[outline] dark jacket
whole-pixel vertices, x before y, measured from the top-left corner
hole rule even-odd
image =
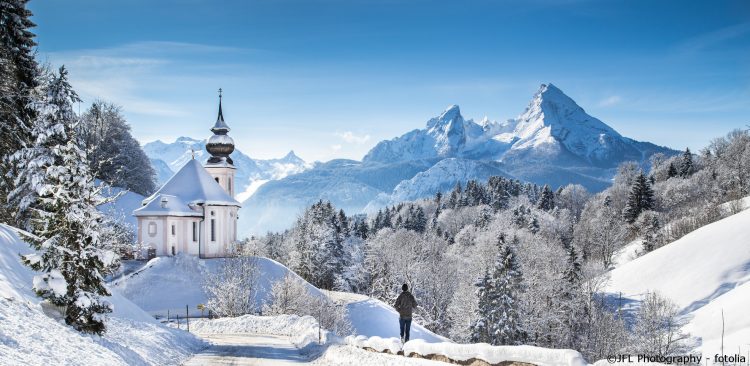
[[[395,309],[398,311],[401,318],[410,319],[412,315],[413,310],[418,306],[416,301],[413,295],[408,291],[403,291],[396,300],[394,304]]]

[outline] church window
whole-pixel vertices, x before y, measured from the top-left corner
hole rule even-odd
[[[175,247],[173,246],[171,246],[171,253],[174,257],[175,253],[176,255],[175,251]]]
[[[219,182],[219,178],[217,177],[216,176],[215,180],[218,184]]]
[[[227,191],[230,192],[231,192],[231,178],[228,178],[227,183]]]
[[[215,219],[211,219],[211,241],[215,241],[216,240],[215,235]]]
[[[171,232],[172,236],[175,236],[176,234],[176,228],[174,224],[172,224],[171,227]]]
[[[192,222],[192,237],[194,242],[197,241],[197,233],[198,229],[197,224],[199,223],[195,222]]]
[[[157,232],[157,227],[156,223],[152,222],[151,221],[148,225],[148,234],[151,236],[155,236]]]

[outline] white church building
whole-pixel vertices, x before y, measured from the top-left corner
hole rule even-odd
[[[234,199],[234,181],[236,169],[229,155],[234,151],[234,141],[227,134],[230,130],[223,117],[220,94],[219,109],[216,123],[210,130],[215,134],[210,137],[205,147],[211,156],[204,167],[194,158],[186,164],[157,191],[143,201],[142,206],[134,211],[133,215],[137,218],[137,240],[147,248],[155,250],[156,256],[166,256],[186,253],[204,258],[221,257],[228,255],[237,237],[237,225],[240,203]]]

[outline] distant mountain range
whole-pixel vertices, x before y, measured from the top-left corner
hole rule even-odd
[[[313,167],[290,151],[284,158],[263,160],[259,159],[253,159],[236,149],[231,155],[237,169],[236,184],[237,200],[242,201],[252,195],[256,189],[267,181],[280,179],[292,174],[298,173]],[[194,157],[205,164],[209,157],[205,149],[206,139],[200,140],[187,137],[179,137],[175,142],[167,143],[158,140],[145,144],[143,148],[157,173],[158,185],[160,186],[164,183],[187,162]]]
[[[519,117],[502,122],[465,120],[457,105],[450,106],[438,116],[428,120],[425,128],[414,130],[393,139],[379,142],[361,161],[338,159],[323,163],[309,164],[291,153],[282,159],[254,160],[236,150],[232,156],[238,168],[237,182],[244,182],[244,195],[238,197],[243,204],[240,214],[239,236],[271,230],[276,231],[288,228],[305,206],[320,199],[328,200],[349,213],[372,212],[385,205],[431,196],[471,179],[485,180],[491,176],[498,175],[555,187],[573,183],[581,184],[592,191],[600,191],[609,185],[618,165],[625,161],[636,161],[645,167],[651,155],[658,152],[670,155],[678,152],[668,148],[624,137],[603,122],[589,115],[569,97],[552,84],[543,84]],[[204,148],[205,140],[196,140],[182,137],[170,145],[159,141],[146,144],[144,148],[161,177],[169,173],[163,170],[165,165],[173,172],[191,158],[190,148],[196,149],[196,157],[205,160]]]

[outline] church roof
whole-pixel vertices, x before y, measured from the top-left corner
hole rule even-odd
[[[199,205],[240,206],[239,202],[230,196],[225,191],[196,159],[192,159],[184,166],[155,193],[143,201],[143,206],[132,212],[136,216],[202,216],[203,212]]]

